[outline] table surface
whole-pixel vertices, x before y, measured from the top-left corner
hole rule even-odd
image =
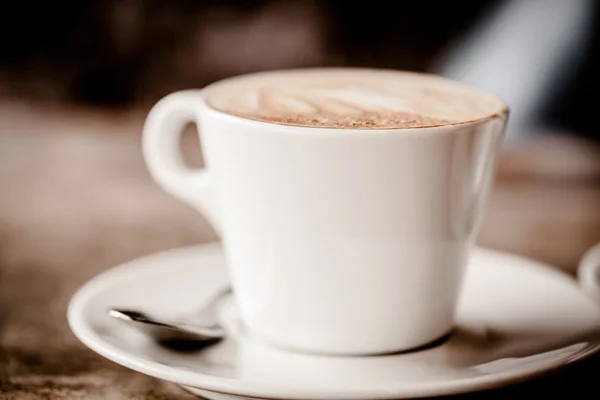
[[[87,280],[110,267],[139,256],[170,248],[215,240],[216,236],[205,220],[193,210],[163,193],[149,178],[139,151],[139,134],[144,111],[110,115],[86,110],[40,109],[23,104],[9,103],[0,106],[0,399],[185,399],[194,397],[173,384],[160,381],[126,369],[102,358],[80,344],[67,327],[66,309],[70,296]],[[600,188],[587,180],[575,185],[540,179],[533,181],[523,171],[532,171],[538,177],[555,173],[554,163],[534,162],[534,168],[516,168],[532,158],[507,151],[508,164],[499,166],[501,179],[491,201],[488,222],[483,230],[481,242],[492,247],[514,251],[550,262],[572,272],[584,249],[600,239]],[[598,389],[595,378],[600,376],[600,355],[550,375],[502,389],[460,396],[464,398],[504,397],[524,393],[549,396],[555,392],[593,398]],[[600,169],[589,152],[566,160],[558,171],[562,174],[595,175]],[[190,135],[184,139],[193,164],[200,162],[193,154],[198,142]],[[534,234],[541,231],[557,240],[541,240]],[[565,245],[557,245],[564,237],[571,238]],[[552,146],[546,150],[556,160]]]

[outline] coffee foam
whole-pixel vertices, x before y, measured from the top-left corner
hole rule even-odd
[[[449,80],[432,75],[408,72],[364,69],[330,69],[324,68],[261,73],[227,79],[207,87],[207,101],[210,106],[220,111],[241,117],[260,121],[290,125],[314,127],[357,129],[390,129],[413,128],[443,125],[472,121],[505,112],[504,104],[495,97]]]

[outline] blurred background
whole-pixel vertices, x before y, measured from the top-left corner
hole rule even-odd
[[[572,272],[584,251],[600,239],[600,128],[599,97],[600,7],[594,0],[508,0],[433,2],[425,1],[243,0],[120,0],[61,2],[18,1],[0,4],[0,263],[4,275],[31,281],[40,274],[68,292],[88,277],[117,262],[162,249],[216,239],[216,235],[200,215],[162,192],[150,179],[140,155],[141,126],[151,105],[169,92],[185,88],[198,88],[221,78],[254,71],[311,66],[362,66],[434,72],[493,92],[510,103],[512,117],[498,172],[498,180],[480,240],[482,245],[530,256]],[[192,164],[202,165],[197,139],[191,131],[182,144]],[[57,277],[66,269],[74,276],[73,285]]]

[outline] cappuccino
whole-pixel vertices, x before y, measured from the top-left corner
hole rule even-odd
[[[214,83],[203,90],[185,90],[167,95],[152,108],[144,125],[143,152],[153,177],[170,193],[202,212],[222,238],[234,295],[237,324],[246,335],[285,350],[345,356],[371,355],[411,350],[436,341],[452,330],[464,273],[477,236],[493,177],[507,117],[505,105],[495,98],[451,81],[425,74],[359,69],[308,69],[254,74]],[[190,122],[197,124],[206,164],[201,170],[188,167],[182,154],[181,136]]]
[[[420,128],[470,122],[504,112],[504,104],[493,96],[441,77],[420,73],[398,71],[344,68],[321,68],[258,73],[224,80],[207,87],[207,103],[214,109],[239,117],[266,122],[307,127],[354,129],[395,129]]]

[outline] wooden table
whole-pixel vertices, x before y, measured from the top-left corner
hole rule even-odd
[[[78,287],[95,275],[123,261],[168,248],[215,240],[216,236],[204,219],[190,208],[172,199],[152,183],[143,164],[139,149],[140,129],[145,111],[135,111],[115,115],[90,110],[41,109],[17,103],[2,103],[0,107],[0,399],[185,399],[194,397],[173,384],[163,382],[123,368],[93,353],[76,340],[66,324],[66,307],[70,297]],[[572,270],[576,259],[588,244],[600,238],[598,210],[600,196],[598,187],[586,183],[559,196],[562,200],[548,200],[548,194],[561,192],[548,182],[529,185],[502,167],[501,172],[512,177],[501,182],[490,206],[491,225],[486,224],[482,237],[487,245],[528,253],[559,262],[566,270]],[[499,390],[458,397],[467,398],[502,398],[524,393],[545,397],[558,393],[562,395],[597,397],[600,360],[598,356],[547,377]],[[536,219],[526,212],[534,206],[512,208],[523,198],[556,206],[570,204],[580,211],[555,212],[547,218],[560,226],[546,224],[546,228],[558,232],[567,225],[572,233],[584,226],[581,237],[558,251],[552,242],[546,248],[535,240],[533,245],[527,245],[527,232],[520,229],[515,236],[515,220],[533,229],[544,219]],[[190,154],[194,153],[195,138],[190,134],[186,147]],[[536,216],[545,214],[538,209]]]

